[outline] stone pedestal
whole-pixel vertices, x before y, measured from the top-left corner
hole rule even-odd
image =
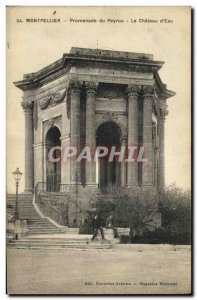
[[[104,235],[105,241],[109,241],[108,242],[113,244],[115,243],[119,243],[120,241],[120,239],[118,238],[114,238],[114,234],[113,229],[105,228],[103,228]],[[96,239],[95,237],[95,241],[102,241],[102,239],[101,234],[99,229]]]
[[[33,185],[34,171],[33,173],[34,168],[33,161],[33,103],[30,101],[25,101],[21,103],[25,114],[25,188],[24,192],[27,193],[32,193],[34,184]]]
[[[117,227],[117,230],[119,234],[119,236],[124,235],[129,236],[130,230],[130,228],[127,228]]]
[[[21,239],[21,237],[27,235],[28,231],[27,224],[26,220],[24,220],[16,219],[14,222],[14,233],[16,237],[16,239]]]

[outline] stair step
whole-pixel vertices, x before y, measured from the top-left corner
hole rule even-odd
[[[39,230],[35,229],[31,229],[27,232],[30,233],[41,233],[46,234],[44,233],[49,233],[49,234],[53,232],[58,233],[59,233],[59,231],[55,229],[50,229],[46,230],[38,229]]]
[[[52,232],[54,231],[51,232],[47,231],[49,232],[44,232],[38,231],[40,232],[32,231],[34,232],[29,232],[28,234],[29,236],[34,235],[44,234],[47,235],[54,235],[58,233],[60,233],[56,231]]]
[[[59,233],[62,231],[47,219],[43,218],[37,213],[33,204],[33,194],[21,194],[20,193],[18,202],[19,210],[19,215],[20,219],[28,221],[27,222],[28,234],[48,234],[46,233],[52,234]],[[7,207],[6,210],[8,214],[14,215],[15,205],[15,195],[13,194],[11,195],[7,195],[6,203]]]
[[[29,242],[25,241],[21,241],[17,243],[15,241],[15,243],[13,242],[9,244],[15,244],[13,245],[20,244],[29,245],[29,244],[33,245],[37,244],[46,245],[56,244],[57,245],[79,245],[83,244],[84,245],[88,243],[89,242],[81,241],[67,241],[65,242],[55,241],[51,240],[53,241],[27,241]]]
[[[39,231],[35,230],[30,230],[29,232],[28,230],[28,235],[37,235],[44,234],[45,235],[56,234],[61,233],[59,231],[55,230],[50,230],[46,231],[38,230]]]
[[[49,232],[54,231],[58,232],[60,231],[54,228],[45,228],[47,229],[43,228],[29,228],[28,226],[28,232],[34,232],[32,231],[41,232]]]
[[[41,230],[42,231],[54,230],[59,231],[59,228],[53,227],[48,228],[47,226],[47,228],[43,227],[29,227],[27,228],[31,231],[35,230],[37,231]]]
[[[47,244],[47,243],[44,242],[42,243],[33,242],[35,243],[22,243],[21,241],[17,241],[14,243],[10,243],[9,242],[8,247],[12,248],[23,249],[34,249],[32,248],[39,249],[46,249],[44,248],[51,249],[55,248],[58,249],[109,249],[112,247],[111,244],[105,244],[87,243],[81,243],[83,244],[77,243],[54,243],[52,242]]]
[[[35,234],[33,233],[37,234],[35,233],[40,234],[46,234],[55,233],[59,233],[59,231],[55,229],[47,230],[41,230],[31,229],[33,230],[29,230],[28,233],[30,233]]]
[[[33,224],[31,225],[38,224],[50,224],[50,225],[52,224],[48,221],[49,220],[44,218],[42,219],[35,220],[31,219],[33,220],[28,220],[28,224]]]
[[[111,249],[111,246],[90,246],[92,247],[88,246],[84,245],[85,246],[71,246],[65,245],[67,246],[51,245],[46,246],[37,245],[33,245],[29,246],[25,245],[18,245],[16,246],[9,246],[10,248],[21,249],[35,249],[39,250],[46,249],[51,250],[60,249],[64,249],[81,250],[79,249],[84,250],[82,249],[86,250],[91,249],[100,250]]]
[[[27,223],[27,225],[29,228],[33,227],[34,228],[36,226],[40,228],[44,228],[42,227],[44,226],[48,228],[53,228],[55,227],[51,224],[45,223],[36,223],[30,224],[32,223]]]

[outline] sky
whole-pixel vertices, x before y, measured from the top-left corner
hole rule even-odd
[[[7,191],[12,193],[15,189],[12,173],[18,165],[24,174],[24,114],[20,104],[22,100],[22,92],[13,85],[14,81],[21,80],[25,73],[35,72],[62,57],[63,53],[69,53],[71,47],[98,48],[111,50],[146,53],[153,54],[155,60],[166,62],[159,73],[163,81],[171,91],[177,92],[175,96],[167,101],[169,114],[166,119],[165,128],[165,177],[167,186],[175,182],[177,186],[184,188],[190,188],[191,182],[190,174],[191,162],[191,85],[190,70],[191,66],[190,47],[191,42],[190,23],[190,7],[80,7],[14,7],[7,9],[7,127]],[[60,18],[61,23],[26,23],[26,18]],[[97,19],[98,23],[86,23],[70,22],[70,19],[93,19]],[[20,185],[20,191],[24,190],[24,175]],[[146,22],[147,18],[159,21],[156,23]],[[174,21],[165,23],[163,19]],[[114,22],[114,20],[123,20],[124,22]],[[100,23],[101,17],[105,22]],[[140,18],[144,22],[139,22]]]

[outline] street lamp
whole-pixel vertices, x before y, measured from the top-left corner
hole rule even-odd
[[[12,172],[15,181],[16,183],[16,193],[15,208],[15,212],[14,217],[15,215],[15,220],[18,220],[19,218],[18,200],[18,189],[20,180],[23,173],[20,171],[18,167],[17,168],[13,173]]]

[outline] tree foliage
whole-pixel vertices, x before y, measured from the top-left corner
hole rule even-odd
[[[171,236],[180,240],[191,241],[191,195],[190,191],[179,188],[174,185],[171,185],[164,190],[160,195],[160,210],[162,214],[162,224],[166,231],[168,231]]]
[[[191,239],[191,193],[175,186],[174,184],[161,191],[136,189],[132,190],[112,187],[105,190],[100,193],[98,193],[92,201],[96,203],[97,210],[103,219],[103,227],[109,214],[113,214],[114,225],[118,227],[128,227],[137,232],[144,231],[151,222],[154,223],[155,217],[158,212],[160,212],[162,217],[162,225],[160,230],[158,230],[160,237],[160,242],[162,242],[162,231],[165,242],[168,241],[171,243],[190,243]]]
[[[140,189],[130,190],[123,190],[119,188],[112,188],[108,193],[104,194],[97,195],[97,209],[103,219],[103,224],[109,215],[109,214],[113,214],[114,224],[118,227],[128,227],[136,230],[145,228],[147,224],[154,219],[155,215],[158,211],[158,204],[157,193],[154,191],[149,191],[151,190],[144,191]]]

